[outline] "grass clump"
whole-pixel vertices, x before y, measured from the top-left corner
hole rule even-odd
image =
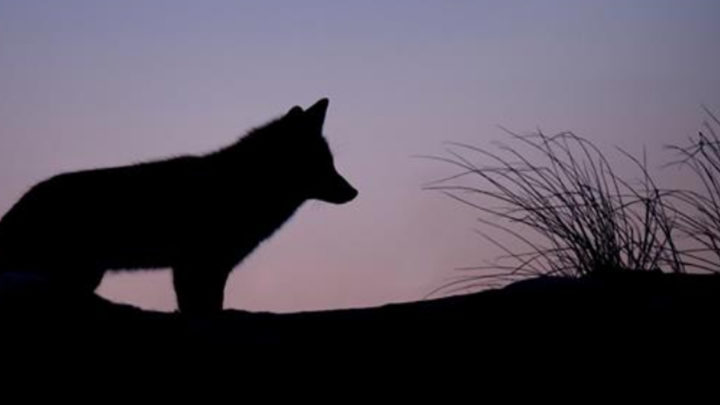
[[[683,255],[688,267],[702,271],[720,274],[720,119],[708,109],[704,108],[708,118],[697,135],[689,138],[689,143],[683,146],[673,145],[669,147],[679,155],[679,159],[670,164],[688,168],[698,181],[699,186],[694,190],[680,190],[673,196],[674,204],[670,206],[677,217],[677,229],[683,237],[689,239],[692,243],[691,247],[683,249]]]
[[[539,275],[579,277],[602,273],[625,271],[654,271],[685,272],[686,266],[673,238],[679,211],[673,208],[668,199],[676,192],[660,190],[647,170],[646,158],[638,159],[623,151],[618,150],[639,172],[633,180],[618,176],[603,153],[591,142],[570,132],[549,135],[539,132],[529,135],[521,135],[507,131],[511,143],[495,143],[493,150],[462,143],[448,143],[447,155],[427,158],[453,165],[458,173],[428,184],[426,189],[439,191],[460,202],[478,210],[482,214],[478,219],[486,228],[477,232],[504,253],[492,262],[460,270],[485,270],[481,273],[467,273],[435,290],[451,293]],[[684,200],[715,209],[720,200],[720,183],[710,179],[708,183],[716,193],[710,200]],[[682,216],[684,230],[697,232],[696,223]],[[708,164],[715,170],[720,169],[720,154],[716,153]],[[720,233],[715,233],[710,244],[717,250]],[[720,218],[713,216],[714,232],[719,230]],[[716,138],[715,152],[720,152]],[[698,171],[706,172],[706,166]]]

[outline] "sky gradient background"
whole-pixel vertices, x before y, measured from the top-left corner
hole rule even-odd
[[[637,153],[646,144],[649,154],[661,160],[663,144],[680,142],[695,132],[704,118],[700,104],[720,111],[720,4],[717,0],[369,1],[156,1],[0,0],[0,213],[4,213],[34,183],[62,171],[125,164],[181,154],[206,152],[231,142],[248,129],[281,114],[296,104],[307,106],[326,95],[331,101],[325,130],[340,170],[360,190],[360,197],[345,207],[311,202],[232,274],[226,293],[226,307],[282,311],[362,306],[419,299],[450,276],[453,268],[476,264],[492,253],[473,232],[475,212],[440,195],[421,190],[422,184],[448,171],[412,155],[442,153],[442,141],[454,140],[487,146],[491,140],[504,138],[497,124],[519,132],[572,130],[606,148],[617,145]],[[105,296],[149,308],[175,309],[169,271],[107,276],[99,292]]]

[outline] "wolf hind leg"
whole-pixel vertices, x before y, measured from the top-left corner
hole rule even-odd
[[[63,274],[71,274],[68,278],[64,280],[66,284],[79,292],[93,292],[98,288],[102,281],[105,273],[105,270],[101,268],[91,267],[84,267],[86,268],[65,269]]]
[[[173,267],[173,283],[176,295],[179,311],[185,314],[208,314],[222,311],[223,307],[225,285],[229,274],[232,269],[227,269],[209,268],[201,266],[187,265]]]

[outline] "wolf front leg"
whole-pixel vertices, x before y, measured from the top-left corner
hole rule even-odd
[[[198,265],[181,265],[173,268],[173,283],[179,309],[183,314],[199,315],[214,313],[222,311],[223,307],[225,285],[229,274],[232,268],[228,269]]]

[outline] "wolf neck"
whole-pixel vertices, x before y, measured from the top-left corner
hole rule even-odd
[[[253,131],[232,145],[205,157],[222,190],[222,198],[238,207],[250,208],[253,212],[254,222],[264,228],[262,232],[270,234],[291,217],[307,199],[296,182],[292,178],[292,170],[282,167],[283,163],[282,159],[274,160],[274,149],[280,145],[272,143],[274,134],[266,132],[273,127],[269,126]]]

